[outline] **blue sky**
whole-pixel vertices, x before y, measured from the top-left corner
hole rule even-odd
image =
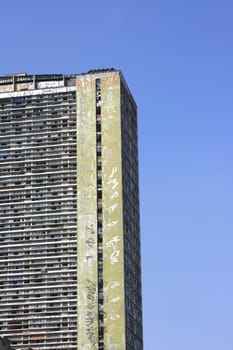
[[[141,216],[144,313],[144,334],[145,350],[233,350],[233,284],[232,279],[233,251],[233,136],[233,100],[232,96],[233,74],[233,2],[229,0],[143,0],[93,1],[66,0],[33,0],[2,0],[0,28],[1,33],[0,74],[17,72],[40,73],[68,73],[85,72],[92,68],[113,67],[121,69],[137,102],[139,123]]]

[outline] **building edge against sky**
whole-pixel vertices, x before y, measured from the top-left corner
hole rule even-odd
[[[10,338],[14,349],[30,346],[36,349],[69,349],[90,350],[94,349],[119,350],[142,350],[142,326],[140,248],[137,137],[137,115],[135,103],[120,71],[109,69],[90,71],[86,74],[70,75],[13,75],[0,78],[0,107],[1,119],[0,134],[1,178],[0,203],[1,209],[0,258],[1,277],[0,304],[0,334]]]

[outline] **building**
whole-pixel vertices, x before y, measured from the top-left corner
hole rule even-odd
[[[11,341],[12,349],[32,348],[36,350],[68,349],[89,350],[142,350],[142,327],[138,178],[137,131],[136,105],[120,71],[111,69],[90,71],[86,74],[70,75],[36,75],[18,74],[0,77],[0,297],[0,336],[7,336]]]

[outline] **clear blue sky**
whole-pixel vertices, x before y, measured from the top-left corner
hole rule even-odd
[[[115,1],[65,0],[2,0],[0,19],[1,44],[0,57],[0,74],[16,72],[41,73],[56,73],[85,72],[92,68],[114,67],[122,70],[138,105],[140,152],[141,225],[142,243],[145,350],[233,350],[233,142],[233,0],[119,0]]]

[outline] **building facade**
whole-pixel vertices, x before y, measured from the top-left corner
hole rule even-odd
[[[135,102],[120,71],[112,69],[93,71],[79,75],[30,75],[22,74],[0,77],[0,294],[0,336],[9,337],[13,350],[31,347],[38,350],[61,349],[96,350],[142,350],[142,325],[138,176],[137,131],[137,115]]]

